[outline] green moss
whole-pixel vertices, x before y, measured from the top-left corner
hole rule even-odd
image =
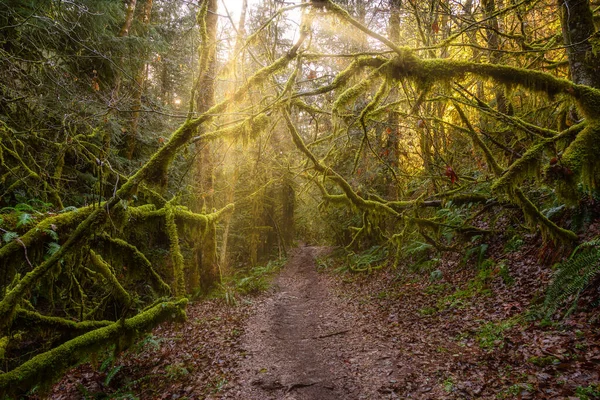
[[[230,139],[236,140],[240,138],[247,144],[247,141],[256,137],[266,130],[268,127],[271,119],[264,113],[259,114],[259,115],[248,118],[241,122],[228,127],[204,134],[200,138],[201,140]]]
[[[106,279],[113,290],[113,295],[126,307],[131,304],[131,297],[127,291],[123,287],[118,280],[114,274],[110,265],[98,254],[92,250],[90,250],[90,259],[92,264],[99,273]]]
[[[5,356],[6,348],[7,348],[10,341],[10,338],[7,336],[0,338],[0,360],[3,360]]]
[[[346,85],[350,80],[354,76],[367,67],[378,68],[390,60],[380,56],[376,57],[370,56],[359,56],[352,61],[348,67],[336,75],[332,83],[309,93],[315,95],[327,93]]]
[[[14,323],[16,327],[32,326],[39,327],[50,328],[54,330],[79,331],[88,331],[110,325],[114,321],[84,321],[78,322],[63,318],[42,315],[36,312],[23,309],[17,309]]]
[[[473,146],[480,149],[484,154],[486,161],[491,172],[498,176],[502,174],[503,170],[499,165],[492,154],[491,150],[487,146],[481,139],[477,133],[474,129],[460,106],[455,101],[454,105],[461,118],[467,127],[467,131],[469,134],[473,142]]]
[[[512,193],[513,190],[521,185],[522,181],[530,177],[539,177],[541,168],[540,167],[540,163],[545,150],[552,141],[545,140],[533,146],[526,152],[506,170],[506,172],[495,181],[492,186],[492,190],[503,190],[508,193]]]
[[[106,234],[100,235],[99,239],[125,251],[132,262],[136,267],[141,266],[148,273],[155,291],[162,294],[170,294],[170,288],[163,280],[157,272],[155,271],[150,262],[142,252],[135,246],[121,239],[113,238]]]
[[[338,97],[332,105],[332,109],[334,114],[339,114],[342,108],[348,105],[362,94],[366,92],[372,85],[374,81],[381,73],[381,67],[376,70],[371,72],[368,76],[346,90],[341,94]]]
[[[188,301],[184,299],[175,302],[163,302],[129,319],[115,322],[108,326],[97,329],[79,336],[47,352],[36,356],[13,370],[0,375],[0,395],[20,395],[38,383],[43,389],[49,386],[52,382],[63,374],[65,370],[79,362],[89,354],[118,341],[122,337],[128,336],[132,337],[142,334],[163,321],[171,319],[178,320],[186,319],[184,309]]]
[[[562,160],[562,164],[570,169],[575,176],[579,177],[583,183],[585,188],[590,192],[598,187],[600,180],[600,142],[600,122],[594,121],[589,121],[587,125],[565,151]]]
[[[165,208],[165,217],[166,231],[169,238],[171,258],[173,263],[173,273],[174,281],[172,287],[172,292],[178,297],[185,295],[184,271],[184,258],[180,248],[178,231],[176,222],[175,221],[175,215],[174,208],[169,202]]]
[[[534,226],[539,225],[543,236],[545,240],[550,239],[556,242],[564,242],[568,243],[576,241],[578,237],[574,232],[561,228],[544,216],[532,202],[524,194],[521,189],[513,189],[514,194],[513,201],[520,206],[529,225]]]
[[[81,222],[58,251],[54,253],[20,279],[12,289],[8,290],[0,303],[0,329],[10,325],[12,321],[12,317],[16,306],[24,294],[29,290],[56,265],[57,262],[64,257],[75,244],[81,244],[85,236],[90,232],[95,232],[98,225],[104,222],[107,215],[106,210],[103,206],[102,208],[96,208],[85,220]],[[105,205],[109,209],[118,202],[115,197]]]
[[[576,100],[578,106],[583,115],[590,120],[596,121],[600,121],[600,89],[590,87],[581,85],[574,85],[573,88],[574,96]]]
[[[0,260],[6,261],[7,263],[19,257],[14,253],[23,253],[23,245],[28,248],[44,242],[48,240],[46,230],[53,230],[60,234],[64,234],[74,229],[94,211],[94,206],[87,206],[75,210],[62,213],[44,219],[26,233],[20,237],[20,241],[12,241],[0,248]]]

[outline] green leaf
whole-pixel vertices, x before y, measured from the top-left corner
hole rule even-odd
[[[121,370],[123,366],[121,365],[113,367],[109,373],[108,373],[104,383],[105,386],[109,386],[109,385],[111,381],[117,373]]]
[[[19,237],[18,233],[9,231],[9,232],[4,233],[3,237],[2,237],[4,242],[8,243],[18,238]]]
[[[20,203],[15,206],[15,210],[20,211],[34,212],[35,211],[33,207],[31,205],[24,203]]]
[[[19,215],[17,224],[16,225],[17,229],[19,227],[33,223],[35,221],[32,215],[28,213],[23,213]]]
[[[46,234],[55,241],[58,241],[59,238],[58,233],[51,229],[45,229],[44,232]]]
[[[49,244],[48,242],[46,254],[49,256],[51,256],[60,250],[61,246],[57,243],[55,242],[50,242]]]

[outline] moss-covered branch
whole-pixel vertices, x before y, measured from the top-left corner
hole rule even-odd
[[[131,318],[122,321],[118,321],[106,326],[81,335],[49,351],[34,357],[18,367],[10,371],[0,375],[0,394],[9,396],[25,391],[34,384],[41,383],[46,386],[50,384],[62,374],[68,368],[79,362],[92,352],[117,342],[122,338],[135,336],[147,331],[163,321],[168,320],[185,320],[184,308],[187,303],[186,298],[175,302],[168,302],[160,303],[145,311]]]
[[[242,100],[251,89],[264,82],[272,75],[287,66],[289,62],[295,58],[300,47],[306,38],[308,31],[303,29],[299,38],[292,48],[284,55],[271,64],[259,70],[243,85],[228,98],[212,107],[204,113],[196,118],[190,118],[175,131],[167,143],[154,154],[147,163],[143,166],[133,175],[116,191],[115,196],[106,202],[102,208],[97,208],[81,222],[58,251],[53,254],[26,275],[7,293],[0,303],[0,329],[10,324],[14,310],[21,297],[63,257],[70,251],[73,246],[79,243],[95,231],[94,226],[103,223],[109,212],[123,199],[129,199],[141,184],[146,183],[164,185],[168,168],[179,150],[187,144],[193,136],[198,126],[210,120],[227,109],[231,105]]]
[[[297,148],[310,159],[313,164],[314,169],[319,172],[338,185],[353,206],[364,211],[370,210],[379,212],[390,215],[398,216],[399,214],[387,204],[371,200],[366,200],[357,194],[343,177],[331,169],[327,167],[313,155],[311,151],[306,146],[296,129],[287,111],[283,109],[283,114],[289,131],[292,136],[293,141]]]
[[[479,148],[483,152],[489,168],[492,173],[496,176],[500,176],[502,174],[503,170],[498,163],[493,155],[491,151],[479,136],[473,127],[460,106],[456,103],[454,103],[454,106],[459,114],[459,115],[466,127],[470,137],[473,142],[474,147]]]
[[[179,242],[179,238],[177,226],[175,219],[174,205],[168,204],[165,208],[165,219],[166,229],[170,245],[170,252],[173,265],[173,278],[172,291],[175,296],[179,297],[183,296],[185,291],[184,272],[184,259]]]
[[[29,230],[19,238],[21,243],[14,240],[0,248],[0,260],[7,264],[13,261],[17,258],[16,253],[22,253],[23,246],[28,247],[36,245],[36,244],[47,240],[47,231],[51,230],[61,234],[67,234],[92,213],[95,210],[93,206],[82,207],[73,211],[69,211],[46,218],[39,222],[36,226]]]
[[[123,287],[118,280],[114,274],[110,265],[98,254],[94,251],[90,250],[89,256],[93,267],[98,272],[105,278],[112,289],[113,294],[120,302],[124,307],[128,307],[131,303],[131,297],[127,291]]]
[[[79,322],[63,318],[43,315],[36,312],[23,309],[17,309],[14,320],[14,324],[17,329],[25,327],[35,327],[50,328],[55,330],[74,331],[84,332],[114,324],[114,321],[81,321]]]
[[[525,195],[521,189],[518,188],[514,190],[514,196],[513,200],[520,206],[529,224],[533,226],[538,224],[542,227],[541,232],[545,239],[551,239],[557,242],[567,242],[567,243],[576,241],[578,237],[574,232],[561,228],[544,216],[532,202]]]

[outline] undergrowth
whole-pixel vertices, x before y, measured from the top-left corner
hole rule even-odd
[[[600,238],[596,238],[578,246],[567,260],[557,265],[555,274],[552,282],[548,288],[544,305],[546,319],[551,318],[559,308],[569,305],[568,309],[564,313],[566,317],[573,312],[581,295],[600,274]]]
[[[274,275],[279,272],[288,259],[281,258],[279,259],[270,261],[265,265],[256,266],[246,270],[239,271],[232,275],[224,278],[215,294],[216,297],[224,299],[227,304],[232,305],[236,304],[239,296],[246,295],[254,295],[260,293],[269,289],[271,285],[271,280]]]

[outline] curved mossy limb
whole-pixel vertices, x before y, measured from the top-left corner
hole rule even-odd
[[[93,266],[108,282],[112,288],[114,296],[120,301],[122,305],[126,307],[131,304],[131,297],[127,291],[123,287],[118,280],[114,274],[110,265],[98,254],[94,251],[90,250],[89,256]]]
[[[538,209],[525,195],[521,189],[517,188],[513,192],[514,194],[513,201],[519,205],[522,210],[527,221],[531,226],[540,225],[542,234],[545,240],[550,239],[556,242],[561,242],[570,243],[578,240],[578,236],[573,232],[569,230],[561,228],[542,214]]]
[[[343,204],[348,206],[352,206],[352,203],[346,195],[335,195],[329,194],[323,184],[318,180],[314,180],[314,181],[321,193],[325,203],[339,204]]]
[[[463,122],[466,126],[470,137],[473,142],[473,146],[479,148],[484,154],[487,163],[490,170],[494,175],[499,176],[503,173],[503,169],[498,163],[493,155],[491,151],[479,136],[473,127],[462,109],[458,104],[459,103],[454,102],[454,106]]]
[[[387,62],[389,62],[389,59],[382,56],[359,56],[352,61],[347,68],[338,73],[331,84],[322,87],[310,92],[302,92],[292,95],[292,99],[301,97],[317,95],[327,93],[346,85],[352,77],[359,73],[364,67],[378,68]]]
[[[183,222],[192,222],[199,223],[203,231],[208,225],[208,224],[216,222],[226,214],[232,212],[236,206],[232,203],[227,205],[221,209],[208,214],[196,213],[190,211],[185,207],[178,206],[174,208],[174,213],[177,220]]]
[[[289,131],[292,136],[293,141],[297,148],[309,158],[313,164],[314,169],[321,173],[326,177],[336,183],[353,205],[357,208],[363,211],[375,211],[373,212],[397,216],[400,214],[385,203],[372,200],[366,200],[357,194],[343,177],[319,161],[306,146],[296,129],[286,109],[282,111]]]
[[[171,290],[169,287],[155,270],[150,262],[142,252],[135,246],[122,239],[117,238],[113,238],[106,234],[99,235],[98,239],[109,243],[114,246],[116,246],[127,252],[127,256],[131,257],[131,261],[143,267],[148,272],[155,291],[161,294],[166,295],[170,294]]]
[[[341,109],[357,98],[357,97],[366,92],[373,83],[377,77],[381,75],[382,68],[385,68],[385,64],[373,71],[365,78],[361,80],[356,84],[347,89],[339,95],[335,101],[332,106],[332,110],[335,115],[340,113]],[[374,107],[376,103],[366,107],[366,112],[370,111]]]
[[[184,309],[187,303],[187,299],[182,299],[176,302],[163,302],[131,318],[115,322],[109,325],[81,335],[47,352],[36,356],[14,369],[0,375],[0,394],[11,396],[22,394],[38,383],[43,388],[47,388],[52,382],[58,378],[70,367],[76,364],[93,352],[117,342],[122,337],[131,337],[139,335],[151,329],[160,323],[167,320],[184,320],[186,316]]]
[[[219,139],[233,139],[237,140],[241,137],[245,144],[248,140],[256,137],[266,130],[270,122],[270,118],[264,112],[255,116],[250,117],[234,125],[205,133],[197,138],[203,141],[207,141]]]

